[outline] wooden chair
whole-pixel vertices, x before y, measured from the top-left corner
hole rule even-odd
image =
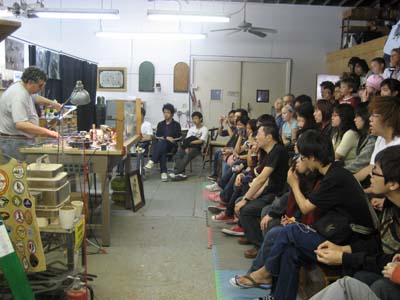
[[[300,299],[305,300],[310,298],[317,293],[327,286],[341,277],[342,271],[341,267],[333,267],[322,264],[317,264],[309,266],[300,268],[300,274],[299,291]]]

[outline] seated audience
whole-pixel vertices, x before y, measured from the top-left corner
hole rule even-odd
[[[343,95],[341,91],[340,85],[341,81],[340,80],[335,83],[335,88],[334,95],[335,103],[332,103],[332,105],[335,105],[339,103],[339,102],[343,97]]]
[[[296,111],[298,127],[302,132],[309,129],[317,129],[317,125],[313,113],[314,115],[314,108],[312,104],[308,102],[305,102],[299,106]]]
[[[284,106],[288,105],[288,104],[292,106],[292,107],[294,106],[295,96],[292,94],[286,94],[282,99],[284,103]]]
[[[271,295],[264,299],[287,300],[294,300],[297,296],[299,277],[299,268],[307,264],[317,263],[317,259],[314,250],[325,241],[329,240],[341,245],[348,244],[366,237],[365,233],[359,233],[351,230],[350,224],[355,224],[369,230],[375,227],[369,207],[362,189],[351,173],[334,162],[334,152],[330,140],[315,130],[308,130],[299,137],[297,147],[300,155],[298,159],[302,161],[305,168],[312,172],[317,170],[322,176],[319,189],[305,197],[301,191],[298,177],[293,171],[289,170],[287,179],[302,214],[307,214],[317,209],[320,211],[320,219],[311,227],[297,222],[286,225],[280,233],[270,251],[264,266],[258,270],[249,274],[256,283],[272,284]],[[334,229],[326,230],[326,224],[332,224],[328,227]]]
[[[263,167],[258,176],[253,181],[251,186],[242,199],[235,204],[235,211],[239,216],[240,225],[243,229],[247,240],[255,247],[245,251],[245,257],[254,258],[257,254],[258,248],[262,245],[263,237],[259,224],[260,224],[261,211],[263,207],[271,203],[276,196],[282,194],[286,183],[286,175],[288,167],[288,155],[286,150],[281,143],[278,130],[276,126],[261,126],[258,130],[256,141],[260,150],[265,152]],[[255,197],[256,193],[263,187],[262,195]]]
[[[282,115],[283,101],[283,100],[279,98],[279,99],[276,100],[274,104],[275,122],[278,127],[280,131],[282,127],[284,122]]]
[[[321,133],[331,138],[332,133],[331,118],[333,110],[333,105],[328,100],[322,99],[317,101],[315,105],[314,115],[315,121]]]
[[[396,97],[400,96],[400,81],[399,81],[395,79],[384,79],[381,83],[381,91],[380,95],[383,96],[396,96]]]
[[[393,272],[394,267],[389,264],[393,261],[395,266],[400,265],[400,253],[400,234],[399,230],[400,216],[400,146],[391,146],[379,152],[375,158],[375,166],[371,173],[371,187],[374,193],[384,195],[386,199],[379,225],[379,237],[365,240],[360,240],[345,246],[338,246],[331,242],[327,241],[319,245],[316,251],[318,261],[331,265],[341,265],[346,272],[351,274],[358,270],[354,277],[369,285],[380,300],[400,299],[400,286],[388,280],[383,279],[382,270],[385,277],[387,277],[389,269]]]
[[[227,168],[224,163],[224,159],[233,154],[233,148],[236,144],[238,137],[238,133],[236,129],[236,124],[238,119],[242,116],[248,117],[247,111],[243,109],[237,109],[234,114],[234,123],[235,129],[232,135],[226,144],[222,149],[219,149],[215,152],[213,160],[213,173],[207,177],[208,179],[215,182],[218,178],[218,170],[220,165],[222,164],[221,169],[221,176],[223,176],[225,171]],[[215,184],[210,184],[206,188],[211,191],[219,191],[221,187]]]
[[[359,138],[356,150],[356,155],[355,159],[344,167],[354,174],[369,165],[370,161],[374,148],[377,137],[370,134],[369,121],[370,115],[368,109],[365,105],[359,107],[355,112],[355,117],[354,121],[358,132]]]
[[[141,108],[142,122],[140,134],[140,140],[137,145],[140,149],[141,147],[140,153],[148,153],[150,145],[152,141],[153,135],[153,129],[151,123],[145,119],[146,112],[144,108],[143,107]],[[144,161],[144,156],[142,155],[138,156],[137,163],[137,168],[139,171],[141,168],[143,173]]]
[[[312,98],[307,95],[303,95],[305,94],[301,95],[300,95],[295,98],[294,108],[296,109],[302,104],[307,102],[312,104]]]
[[[370,120],[370,124],[371,134],[377,136],[377,138],[372,155],[371,154],[370,164],[354,175],[361,182],[367,178],[371,172],[374,165],[376,155],[384,149],[390,146],[399,145],[400,143],[400,116],[398,112],[400,111],[400,98],[396,97],[374,97],[368,108],[371,115]]]
[[[332,126],[334,130],[332,141],[335,153],[335,160],[342,161],[346,165],[352,162],[356,156],[357,145],[359,138],[356,127],[354,123],[354,110],[351,105],[345,104],[340,104],[334,108],[332,115]]]
[[[340,91],[343,97],[340,101],[339,99],[339,104],[348,104],[352,105],[354,109],[357,107],[358,103],[358,99],[353,95],[356,90],[357,90],[356,85],[353,79],[349,77],[345,78],[340,81]]]
[[[320,84],[321,92],[321,98],[327,100],[333,104],[335,104],[335,96],[334,98],[335,85],[330,81],[325,81]]]
[[[355,63],[354,72],[355,74],[360,77],[360,85],[364,85],[365,84],[367,75],[369,71],[369,68],[367,63],[364,59],[360,59]]]
[[[158,141],[154,147],[152,158],[153,159],[149,160],[145,167],[147,169],[152,169],[155,163],[160,163],[161,181],[168,181],[167,168],[167,154],[177,148],[177,142],[182,139],[181,127],[179,123],[173,119],[173,117],[175,110],[174,105],[167,103],[162,107],[162,111],[164,115],[164,120],[158,123],[155,137]]]
[[[371,71],[373,75],[378,75],[383,77],[383,75],[385,68],[385,60],[381,57],[377,57],[373,59],[372,59],[370,63]]]
[[[348,72],[351,74],[355,72],[355,67],[356,63],[361,59],[358,57],[351,57],[348,62]]]
[[[223,136],[231,136],[234,134],[235,128],[235,110],[231,110],[228,114],[228,116],[221,116],[220,119],[220,126],[218,130],[218,135]],[[228,126],[227,127],[227,129],[224,129],[224,125]]]
[[[193,112],[191,116],[192,120],[193,126],[189,128],[186,138],[182,142],[182,144],[178,151],[176,155],[176,160],[175,165],[174,172],[169,174],[169,177],[174,180],[179,180],[186,179],[185,169],[188,164],[192,160],[197,156],[201,154],[202,149],[203,145],[207,142],[208,133],[208,129],[203,125],[203,115],[199,112]]]
[[[295,117],[295,111],[293,107],[289,105],[285,105],[282,110],[282,114],[284,122],[283,126],[282,127],[282,131],[281,136],[284,146],[290,148],[294,145],[296,137],[296,133],[298,129],[297,121]]]
[[[400,80],[400,48],[396,48],[392,49],[390,57],[390,67],[385,69],[383,75],[383,76],[385,79],[389,78],[393,79]]]
[[[359,93],[361,100],[361,102],[370,102],[370,100],[373,96],[378,95],[381,89],[381,82],[383,81],[383,77],[379,75],[372,75],[367,78],[366,82],[365,87],[364,89],[360,89]]]

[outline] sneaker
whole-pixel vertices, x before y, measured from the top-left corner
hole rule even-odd
[[[175,173],[172,173],[168,174],[169,178],[172,178],[170,179],[175,180],[177,175]]]
[[[167,173],[163,172],[165,173],[161,173],[161,181],[165,182],[168,181],[168,177]]]
[[[225,207],[221,205],[216,206],[214,205],[210,205],[212,206],[208,206],[208,208],[207,208],[210,213],[214,214],[218,214],[226,210],[226,207]]]
[[[211,218],[213,221],[220,222],[225,222],[229,220],[233,220],[235,218],[226,215],[224,211],[220,213],[220,214],[212,216]]]
[[[269,296],[259,297],[252,300],[274,300],[274,297],[270,295]]]
[[[222,232],[228,235],[235,236],[244,236],[244,229],[242,227],[238,226],[234,226],[228,229],[229,228],[226,228],[222,229]]]
[[[206,189],[211,192],[215,192],[220,191],[222,190],[217,183],[212,183],[214,184],[206,185],[205,188]]]
[[[221,202],[221,199],[219,194],[218,192],[216,193],[210,193],[208,196],[208,200],[215,202]]]
[[[177,177],[181,180],[187,179],[187,175],[182,173],[178,174],[177,173]]]
[[[217,181],[217,176],[215,175],[210,175],[206,178],[209,180],[215,182]]]
[[[145,166],[146,169],[150,169],[149,170],[153,168],[154,164],[155,163],[151,160],[149,160]]]
[[[228,225],[234,225],[238,224],[239,220],[239,219],[235,217],[233,220],[230,220],[225,223]]]

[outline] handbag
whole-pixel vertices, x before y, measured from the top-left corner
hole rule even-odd
[[[349,218],[345,214],[340,212],[336,210],[330,210],[324,215],[316,222],[312,226],[318,233],[328,240],[336,244],[341,245],[345,244],[349,241],[351,237],[353,232],[350,225]]]

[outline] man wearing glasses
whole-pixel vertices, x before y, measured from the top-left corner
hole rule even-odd
[[[19,148],[23,147],[33,142],[33,138],[37,136],[44,136],[54,138],[58,138],[58,133],[39,126],[39,118],[35,108],[35,104],[50,106],[60,110],[62,106],[58,103],[38,95],[39,92],[43,90],[47,80],[47,76],[43,71],[36,67],[28,67],[23,74],[21,80],[10,86],[3,94],[0,99],[0,149],[5,153],[18,159],[23,159],[19,152]]]
[[[370,123],[371,134],[378,137],[375,144],[374,150],[371,156],[370,165],[359,171],[355,176],[360,182],[364,181],[370,173],[375,163],[375,158],[378,153],[388,147],[396,145],[400,145],[400,97],[374,97],[369,106],[369,110],[371,114]],[[372,198],[371,202],[376,209],[382,209],[383,199],[379,198]],[[364,192],[371,193],[371,189],[366,189]]]

